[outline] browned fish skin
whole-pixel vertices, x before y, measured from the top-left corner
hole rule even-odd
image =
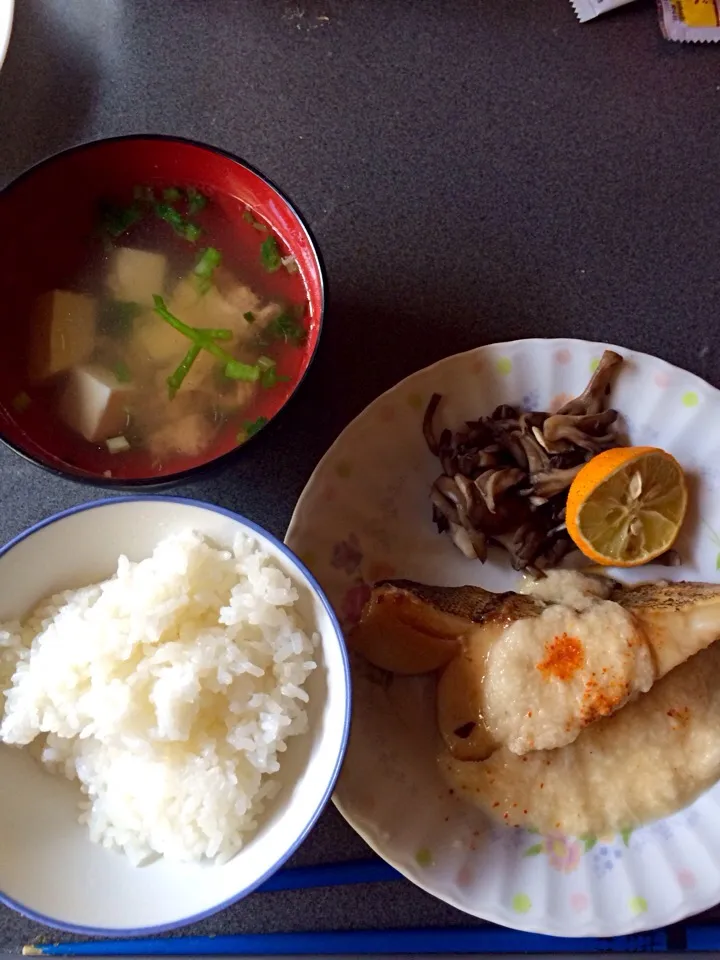
[[[423,584],[408,580],[384,580],[375,585],[374,591],[385,591],[389,588],[407,593],[421,603],[429,605],[434,611],[466,620],[468,625],[511,621],[539,615],[547,605],[531,597],[511,592],[495,593],[478,586],[443,587]],[[678,613],[689,608],[698,608],[703,605],[720,602],[720,584],[685,581],[673,582],[660,581],[629,586],[618,584],[609,598],[632,612],[649,615]]]
[[[642,583],[635,586],[618,585],[609,597],[631,611],[636,608],[645,610],[651,608],[658,611],[673,612],[705,602],[717,602],[720,598],[720,584],[685,581],[671,582],[660,581],[653,583]]]
[[[408,580],[385,580],[375,585],[358,624],[349,637],[350,645],[377,666],[395,673],[412,674],[431,672],[444,666],[468,637],[483,634],[483,643],[495,643],[503,630],[514,622],[537,617],[555,602],[513,592],[495,593],[473,585],[448,587],[423,584]],[[720,584],[660,581],[632,586],[619,585],[608,578],[609,597],[630,613],[650,646],[657,679],[720,638]]]
[[[720,638],[720,585],[682,581],[649,583],[615,589],[610,597],[628,610],[641,625],[652,646],[658,677],[662,677],[688,659]]]
[[[495,593],[478,586],[443,587],[402,580],[388,580],[377,583],[349,642],[372,663],[394,673],[410,675],[443,670],[438,687],[438,722],[446,747],[457,759],[484,760],[496,744],[506,744],[511,752],[520,754],[567,745],[588,725],[616,712],[632,699],[646,692],[661,678],[720,638],[720,584],[662,581],[625,587],[608,578],[556,572],[536,586],[539,596],[511,592]],[[562,695],[538,681],[532,666],[542,669],[543,645],[572,639],[582,652],[575,692]],[[524,626],[503,646],[505,631],[520,620]],[[579,639],[562,631],[579,629]]]
[[[423,584],[408,580],[385,580],[376,584],[373,591],[397,590],[409,594],[418,601],[428,605],[438,612],[447,615],[460,618],[471,624],[506,622],[539,615],[544,605],[530,597],[510,591],[503,593],[495,593],[476,586],[444,587]]]

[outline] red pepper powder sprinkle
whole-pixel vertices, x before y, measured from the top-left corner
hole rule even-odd
[[[537,669],[544,675],[545,679],[556,678],[562,681],[570,680],[573,675],[584,665],[584,653],[583,646],[579,639],[564,633],[546,643],[544,652],[545,656],[543,661],[537,664]]]
[[[580,720],[585,724],[589,724],[600,718],[608,716],[615,712],[630,695],[630,682],[611,678],[602,689],[593,673],[586,682],[582,697]]]

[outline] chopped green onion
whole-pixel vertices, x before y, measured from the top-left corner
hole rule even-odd
[[[266,356],[258,357],[257,366],[260,370],[260,383],[263,388],[269,389],[277,385],[278,383],[288,381],[288,377],[277,375],[276,361]]]
[[[253,421],[245,421],[243,428],[237,435],[237,442],[242,443],[259,432],[269,421],[267,417],[261,416]]]
[[[271,235],[265,239],[261,245],[260,257],[262,264],[267,272],[273,273],[280,269],[282,262],[280,253],[276,239]]]
[[[31,404],[31,398],[26,392],[22,391],[13,398],[12,403],[15,410],[19,413],[25,412]]]
[[[121,435],[116,437],[110,438],[105,441],[108,451],[112,454],[123,452],[130,450],[130,445],[128,441],[124,436]]]
[[[245,429],[248,436],[253,436],[269,422],[267,417],[261,416],[252,422],[246,422]]]
[[[166,380],[168,387],[170,400],[173,400],[178,390],[193,364],[201,352],[202,348],[199,344],[193,344],[189,349],[180,364]]]
[[[244,221],[253,226],[256,230],[264,232],[268,230],[267,226],[255,217],[249,208],[246,208],[242,216]]]
[[[132,331],[134,319],[141,314],[143,309],[139,304],[132,302],[111,301],[103,304],[98,319],[98,331],[106,335],[119,339],[128,337]]]
[[[174,187],[170,187],[163,191],[163,199],[171,203],[178,201],[182,198],[181,192],[178,188]]]
[[[301,345],[306,339],[307,333],[301,324],[288,312],[282,312],[269,323],[265,331],[265,336],[270,340],[282,340],[286,343],[290,343],[297,346]]]
[[[261,387],[268,389],[275,387],[278,383],[289,382],[290,377],[283,375],[278,375],[276,369],[272,368],[261,375]]]
[[[198,225],[186,221],[177,209],[167,203],[157,203],[154,208],[157,216],[170,224],[176,234],[186,239],[191,242],[195,242],[199,237],[202,231]]]
[[[230,340],[234,337],[232,331],[226,328],[211,329],[204,329],[203,332],[209,337],[214,340]]]
[[[169,311],[162,297],[154,294],[153,299],[155,312],[175,329],[189,339],[198,347],[205,350],[223,363],[225,376],[230,379],[248,381],[256,381],[260,378],[261,370],[259,366],[249,365],[237,360],[215,342],[210,334],[219,332],[199,329],[186,324]],[[226,339],[225,332],[220,339]]]
[[[190,186],[186,191],[188,207],[188,211],[191,215],[198,213],[206,207],[208,201],[206,197],[196,189]]]
[[[113,368],[113,372],[117,380],[121,383],[128,383],[132,381],[132,376],[129,368],[124,361],[120,360],[115,365]]]
[[[259,366],[251,365],[232,359],[226,365],[224,370],[225,376],[230,379],[251,382],[257,381],[261,376],[261,372]]]
[[[142,218],[142,212],[136,203],[126,207],[122,207],[109,203],[102,203],[100,207],[101,213],[101,229],[111,237],[116,239],[128,230]]]
[[[202,251],[193,270],[194,275],[200,280],[210,282],[213,274],[215,270],[219,265],[222,259],[222,255],[219,250],[213,247],[209,247]]]
[[[181,236],[185,235],[186,224],[184,219],[180,213],[173,207],[166,203],[157,203],[155,206],[155,212],[158,217],[164,220],[171,225],[174,231]]]
[[[163,319],[176,329],[194,342],[200,344],[205,335],[198,330],[186,324],[169,311],[163,299],[160,295],[153,295],[154,311]],[[225,359],[225,356],[219,356],[218,359]]]
[[[243,314],[243,318],[250,324],[254,323],[256,319],[254,314],[251,310]]]

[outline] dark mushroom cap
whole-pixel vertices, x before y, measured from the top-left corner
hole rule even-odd
[[[508,551],[513,568],[540,571],[561,561],[574,547],[564,527],[567,490],[582,466],[598,452],[621,444],[616,431],[618,412],[606,407],[612,381],[623,361],[621,355],[606,350],[584,392],[554,414],[541,411],[525,411],[509,405],[500,405],[488,416],[466,422],[456,433],[446,427],[438,431],[437,419],[442,396],[434,393],[424,414],[423,430],[429,449],[440,461],[442,472],[433,485],[431,495],[433,519],[440,533],[447,533],[466,556],[485,561],[489,543],[499,543]]]

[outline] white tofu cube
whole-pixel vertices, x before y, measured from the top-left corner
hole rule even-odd
[[[192,456],[200,454],[210,443],[214,434],[213,426],[200,414],[192,413],[158,430],[149,437],[148,444],[151,453],[156,457],[161,458],[176,454]]]
[[[159,368],[163,385],[161,389],[166,390],[165,379],[181,362],[191,346],[191,341],[157,316],[151,316],[137,325],[132,344],[132,354],[137,357],[138,363],[147,363],[148,359]],[[213,367],[220,365],[220,361],[203,349],[196,359],[184,380],[181,389],[184,393],[198,389],[212,389]],[[232,341],[223,341],[222,346],[232,345]]]
[[[65,424],[91,442],[99,442],[122,433],[127,423],[126,408],[136,390],[132,384],[122,383],[109,371],[97,365],[87,365],[72,369],[60,398],[59,415]]]
[[[182,321],[192,326],[200,328],[226,328],[236,334],[245,333],[250,327],[242,314],[259,308],[260,301],[250,288],[234,281],[226,280],[222,290],[213,284],[204,294],[200,292],[196,277],[191,276],[178,283],[167,308]]]
[[[208,308],[208,303],[212,308],[213,298],[213,293],[217,293],[212,285],[203,295],[200,291],[197,278],[192,276],[182,280],[176,285],[168,302],[168,309],[183,322],[193,327],[218,327],[222,325],[218,316],[213,323],[211,317],[211,312]]]
[[[164,254],[124,247],[115,250],[111,258],[108,280],[108,287],[113,297],[121,302],[133,302],[145,306],[153,306],[153,295],[162,295],[164,289],[167,261]]]
[[[97,306],[95,300],[89,296],[68,291],[54,290],[42,295],[36,300],[31,319],[31,340],[28,375],[35,382],[51,377],[86,361],[94,349]]]
[[[178,363],[190,347],[190,340],[154,313],[149,313],[137,320],[132,341],[132,351],[137,354],[139,360],[145,362],[149,359],[153,364]]]
[[[213,394],[217,393],[215,379],[217,375],[216,368],[222,370],[223,363],[209,353],[203,350],[197,357],[183,381],[180,391],[204,391]],[[224,345],[229,341],[223,341]]]
[[[238,356],[238,346],[252,338],[254,330],[262,328],[280,311],[279,305],[273,303],[261,308],[261,302],[249,287],[240,284],[225,270],[224,293],[212,285],[203,294],[198,284],[198,278],[192,275],[182,280],[176,285],[168,304],[169,311],[187,325],[201,329],[228,329],[233,334],[232,339],[218,341],[219,345],[233,356]],[[150,360],[169,374],[177,367],[191,346],[190,340],[153,312],[149,312],[136,321],[132,350],[139,360]],[[183,392],[200,390],[216,394],[217,390],[214,380],[216,369],[223,363],[203,349],[194,362],[181,387]],[[254,313],[257,322],[250,324],[242,314],[250,311]]]

